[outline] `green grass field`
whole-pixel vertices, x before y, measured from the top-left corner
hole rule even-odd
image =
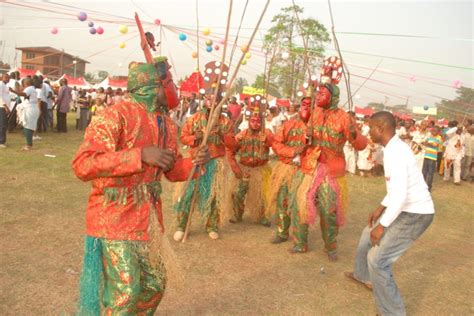
[[[286,253],[291,244],[273,245],[269,243],[273,230],[255,225],[245,220],[242,224],[222,227],[220,241],[210,241],[196,217],[189,241],[185,244],[172,242],[186,278],[183,289],[169,288],[157,313],[164,315],[375,315],[376,311],[371,292],[346,280],[342,271],[351,270],[360,233],[366,224],[368,215],[378,204],[386,193],[383,177],[372,178],[348,177],[351,202],[346,226],[341,229],[339,240],[341,258],[335,264],[327,261],[318,227],[310,228],[310,252],[298,256]],[[85,208],[90,184],[76,180],[71,169],[71,160],[81,141],[83,134],[71,128],[73,115],[69,115],[71,124],[69,134],[45,133],[42,140],[34,142],[34,150],[27,152],[20,151],[25,142],[20,131],[8,135],[8,148],[0,150],[0,210],[1,214],[0,265],[0,315],[69,315],[74,313],[78,294],[78,282],[82,263]],[[409,315],[463,315],[474,314],[474,300],[473,193],[473,185],[464,182],[460,187],[442,181],[436,176],[433,193],[437,213],[431,227],[395,265],[394,274],[403,296]],[[173,185],[165,182],[163,197],[165,218],[170,238],[173,232],[173,216],[170,205]],[[45,154],[57,155],[50,159]]]

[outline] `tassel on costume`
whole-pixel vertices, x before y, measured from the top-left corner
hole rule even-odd
[[[82,272],[80,283],[80,298],[78,315],[83,316],[99,316],[101,308],[100,295],[100,290],[103,283],[102,247],[100,239],[86,235],[85,240],[85,248]]]

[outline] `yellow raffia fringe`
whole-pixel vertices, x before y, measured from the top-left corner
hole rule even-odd
[[[313,179],[313,175],[304,174],[304,177],[300,185],[297,190],[296,197],[297,204],[300,216],[300,221],[306,223],[307,221],[308,208],[307,207],[307,194],[310,188]]]
[[[278,199],[278,194],[281,187],[286,184],[290,192],[291,182],[294,175],[298,167],[294,165],[286,164],[280,161],[279,160],[273,168],[274,171],[270,179],[271,184],[269,189],[268,198],[268,205],[266,213],[267,218],[273,218],[276,214]]]
[[[341,200],[342,212],[344,213],[344,217],[347,213],[349,204],[349,195],[348,190],[347,181],[345,176],[341,176],[336,178],[336,181],[338,184],[341,196]]]
[[[175,288],[181,288],[184,284],[184,276],[176,255],[169,242],[168,237],[164,234],[157,217],[156,208],[152,205],[150,212],[150,220],[148,228],[148,232],[149,238],[148,242],[149,252],[149,257],[151,265],[157,267],[163,265],[166,271],[167,287],[170,285]]]
[[[270,181],[272,170],[270,166],[267,163],[266,165],[252,168],[251,167],[241,166],[242,170],[250,175],[249,182],[249,187],[246,195],[245,204],[246,213],[249,215],[252,221],[259,221],[265,215],[268,203],[268,198],[270,187]]]
[[[212,196],[216,196],[216,204],[219,211],[219,220],[221,225],[225,225],[229,223],[229,219],[233,217],[232,200],[232,191],[238,181],[235,177],[230,166],[226,157],[217,158],[216,178],[214,182]]]

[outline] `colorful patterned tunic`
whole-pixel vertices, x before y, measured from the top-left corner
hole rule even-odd
[[[231,120],[222,115],[221,115],[218,122],[209,135],[208,142],[209,152],[212,158],[223,157],[225,154],[225,147],[234,148],[235,143]],[[194,157],[198,144],[196,142],[195,133],[198,131],[205,131],[208,121],[207,114],[202,111],[195,114],[186,120],[181,132],[180,140],[183,144],[191,147],[190,152],[191,157]]]
[[[331,176],[337,177],[345,175],[345,159],[343,150],[345,142],[349,140],[350,144],[357,150],[361,150],[365,148],[367,144],[367,139],[361,135],[358,130],[355,139],[350,140],[350,116],[343,110],[338,108],[334,109],[324,109],[317,107],[312,114],[308,126],[313,126],[313,133],[311,146],[302,157],[301,169],[303,173],[309,174],[313,173],[317,163],[312,156],[314,150],[320,149],[319,162],[327,164]]]
[[[272,145],[273,139],[273,134],[269,129],[265,129],[265,133],[263,134],[259,132],[254,132],[250,129],[246,129],[235,136],[235,138],[237,145],[237,150],[240,158],[239,162],[243,165],[249,167],[254,167],[261,166],[267,164],[269,157],[269,150]]]
[[[159,168],[144,164],[141,159],[141,152],[143,147],[162,144],[175,153],[177,160],[173,169],[164,175],[171,181],[184,181],[191,170],[192,164],[191,159],[181,159],[178,154],[176,138],[177,132],[175,125],[169,117],[156,113],[149,113],[143,105],[130,102],[122,102],[104,110],[88,128],[85,134],[84,140],[72,162],[73,170],[82,181],[92,181],[92,190],[89,197],[86,216],[86,233],[90,236],[101,238],[120,240],[148,240],[147,230],[150,216],[150,210],[153,203],[158,211],[158,219],[162,219],[160,198],[161,188],[160,184],[161,172]],[[165,124],[166,135],[159,135],[158,121]]]
[[[300,119],[293,119],[284,122],[281,128],[276,131],[272,145],[273,150],[279,157],[280,161],[286,164],[292,164],[293,160],[296,155],[295,153],[296,149],[306,144],[306,124]]]

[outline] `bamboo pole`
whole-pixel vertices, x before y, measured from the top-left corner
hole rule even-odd
[[[229,92],[241,66],[242,62],[245,57],[245,53],[244,51],[230,80],[227,87],[225,94],[221,101],[215,107],[211,117],[210,115],[210,121],[208,121],[208,125],[201,144],[206,144],[210,133],[214,126],[217,122],[219,117],[219,112],[226,101],[229,97]],[[254,30],[251,36],[247,45],[249,48],[254,38],[271,0],[267,0],[266,4]],[[184,186],[178,202],[183,199],[188,187],[193,176],[196,171],[196,165],[192,169]],[[183,239],[184,242],[186,235],[186,230]],[[191,215],[189,213],[188,222]],[[199,172],[198,177],[201,176]]]

